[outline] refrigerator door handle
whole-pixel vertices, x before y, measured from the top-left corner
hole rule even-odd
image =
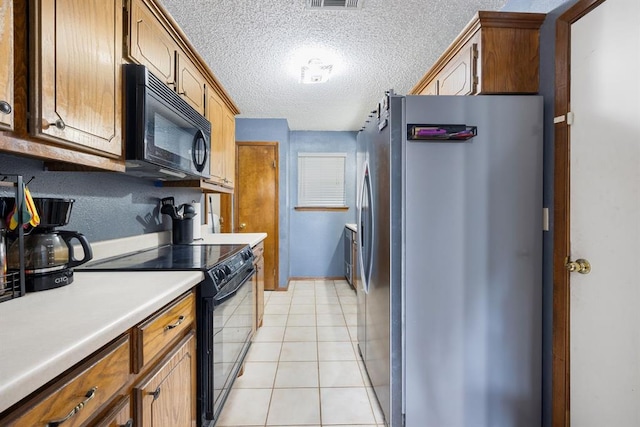
[[[358,213],[358,232],[360,236],[359,241],[359,248],[358,255],[364,292],[369,293],[369,284],[372,270],[373,244],[373,232],[374,228],[373,224],[374,218],[372,207],[372,195],[371,180],[369,170],[369,165],[365,163],[362,183],[361,200]]]

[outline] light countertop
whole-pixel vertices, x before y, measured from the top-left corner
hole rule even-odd
[[[251,246],[254,246],[262,241],[267,237],[267,233],[225,233],[211,234],[212,233],[201,236],[203,237],[202,243],[211,244],[247,244]],[[194,243],[199,243],[199,241],[195,241]]]
[[[203,273],[195,271],[164,271],[160,272],[74,272],[74,283],[60,288],[27,294],[23,296],[0,304],[0,407],[0,412],[5,410],[122,334],[203,280]],[[92,244],[95,259],[141,249],[135,245],[166,244],[166,236],[159,232],[159,236],[139,236]],[[205,234],[201,243],[214,244],[246,244],[253,246],[266,238],[266,233],[240,233],[236,234]]]
[[[344,225],[351,230],[355,232],[357,232],[357,224],[353,223],[348,223]]]

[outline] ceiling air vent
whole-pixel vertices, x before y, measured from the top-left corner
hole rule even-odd
[[[328,10],[326,9],[335,10],[348,10],[361,9],[364,0],[306,0],[308,10],[309,9],[319,10],[321,9]]]

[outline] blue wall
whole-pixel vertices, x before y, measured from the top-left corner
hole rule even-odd
[[[160,199],[169,196],[174,196],[177,204],[194,201],[203,202],[201,191],[194,189],[157,187],[153,181],[112,172],[62,172],[46,171],[42,161],[8,155],[0,154],[0,177],[4,174],[22,174],[25,182],[34,177],[28,186],[33,197],[52,197],[71,198],[75,200],[69,223],[64,229],[81,232],[91,242],[131,236],[171,229],[171,223],[169,217],[159,213]],[[13,197],[13,190],[2,188],[0,195]],[[196,219],[203,220],[200,214]]]
[[[280,168],[279,236],[280,278],[280,287],[286,287],[290,277],[341,277],[343,273],[343,264],[344,260],[342,235],[345,223],[356,223],[355,203],[356,195],[356,170],[355,166],[356,132],[289,131],[286,119],[262,119],[236,118],[236,141],[275,141],[279,142]],[[346,193],[349,209],[345,211],[295,211],[297,197],[297,152],[347,152]]]
[[[289,206],[289,174],[290,166],[288,153],[290,133],[287,121],[283,119],[262,119],[236,118],[236,141],[261,141],[278,142],[279,160],[279,243],[279,287],[286,287],[289,279],[290,261]]]
[[[291,277],[341,277],[344,273],[344,255],[342,239],[345,223],[356,223],[356,161],[355,157],[356,147],[356,132],[293,131],[291,135],[289,152],[291,171],[289,176],[291,205],[290,212],[290,246],[296,249],[290,253]],[[338,152],[347,154],[345,175],[346,187],[346,198],[349,209],[345,211],[296,211],[297,195],[297,156],[299,152],[322,152],[333,153]]]

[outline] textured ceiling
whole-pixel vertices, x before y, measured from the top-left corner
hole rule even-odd
[[[244,0],[161,0],[240,109],[240,117],[263,118],[287,118],[291,130],[358,130],[369,112],[375,107],[385,90],[393,89],[400,94],[408,93],[478,10],[500,10],[507,0],[364,0],[362,10],[310,10],[305,7],[305,0],[248,1]],[[314,56],[333,64],[333,72],[329,81],[323,84],[299,84],[300,66]]]

